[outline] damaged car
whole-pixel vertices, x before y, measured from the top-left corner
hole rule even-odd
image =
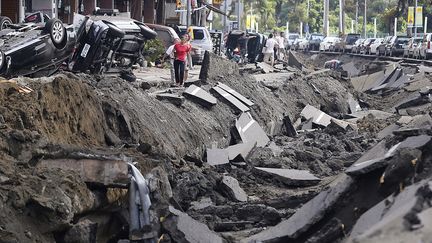
[[[229,59],[231,59],[234,57],[235,51],[240,46],[239,43],[240,38],[245,35],[246,47],[247,49],[246,58],[249,63],[253,63],[262,61],[263,57],[262,51],[267,39],[264,35],[257,33],[247,33],[243,31],[236,30],[229,32],[226,42],[226,54]]]
[[[7,17],[0,17],[0,75],[4,77],[9,78],[22,75],[22,76],[49,75],[58,70],[64,61],[67,61],[73,51],[74,45],[76,38],[73,26],[65,27],[63,23],[58,19],[49,19],[44,23],[31,23],[13,24],[11,20]]]

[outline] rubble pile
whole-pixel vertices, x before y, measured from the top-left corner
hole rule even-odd
[[[375,63],[373,70],[365,71],[372,64],[343,57],[351,74],[343,78],[334,71],[320,69],[321,61],[305,61],[303,54],[290,54],[298,61],[287,63],[288,67],[277,67],[270,73],[262,73],[266,66],[246,67],[259,70],[242,71],[233,63],[215,55],[206,53],[199,80],[183,89],[160,86],[149,87],[139,80],[132,83],[108,76],[100,77],[78,74],[62,73],[46,78],[19,78],[0,82],[0,204],[0,239],[9,242],[123,242],[134,241],[155,242],[333,242],[337,241],[368,242],[385,239],[389,242],[411,236],[420,241],[430,241],[431,171],[432,167],[430,99],[430,77],[428,67],[417,68],[399,63]]]

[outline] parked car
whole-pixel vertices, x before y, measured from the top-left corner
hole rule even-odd
[[[319,46],[319,51],[328,51],[330,50],[330,46],[334,44],[337,41],[338,37],[325,37],[322,41]]]
[[[351,53],[359,53],[360,51],[361,46],[365,40],[366,39],[357,39],[354,44],[353,44],[351,49]]]
[[[389,43],[386,47],[386,55],[393,56],[399,56],[403,55],[404,49],[406,44],[408,43],[409,39],[407,36],[395,36]]]
[[[330,45],[329,50],[329,51],[334,52],[340,52],[342,49],[342,39],[340,38],[336,38],[334,42]]]
[[[311,34],[307,39],[308,41],[307,50],[319,50],[320,44],[323,41],[324,37],[323,35],[318,33],[313,33],[315,34]]]
[[[341,48],[343,52],[351,52],[354,44],[359,38],[360,40],[360,34],[352,33],[348,33],[343,39],[341,43]]]
[[[392,40],[393,36],[388,36],[386,37],[385,37],[381,44],[377,47],[377,49],[376,53],[378,56],[385,55],[386,53],[386,47],[390,42]]]
[[[289,33],[286,39],[287,39],[286,48],[286,49],[290,49],[292,48],[295,41],[296,40],[300,37],[298,33]]]
[[[11,20],[7,17],[0,17],[0,75],[7,78],[18,76],[31,76],[48,75],[57,70],[61,66],[63,62],[67,61],[74,49],[75,38],[76,38],[73,26],[65,27],[60,19],[49,19],[44,23],[35,24],[31,23],[13,24]]]
[[[377,54],[377,49],[379,45],[381,45],[384,39],[382,38],[377,38],[370,46],[369,50],[369,54]]]
[[[419,50],[418,58],[421,59],[430,59],[432,55],[432,47],[431,43],[432,39],[432,34],[430,33],[429,33],[425,35],[424,36],[419,46]]]
[[[193,26],[189,26],[193,30],[190,32],[191,36],[191,44],[194,49],[199,50],[199,49],[204,50],[200,53],[196,52],[197,53],[191,53],[193,62],[194,64],[198,64],[202,63],[204,57],[205,51],[213,52],[213,43],[209,32],[207,28],[205,27]],[[179,34],[180,36],[187,33],[187,27],[185,26],[178,26],[178,28],[180,32]]]
[[[157,33],[157,37],[156,38],[160,40],[164,45],[164,46],[166,49],[170,46],[174,44],[174,40],[179,37],[177,33],[172,27],[161,25],[155,24],[151,24],[145,23],[146,25]]]
[[[299,38],[294,41],[293,46],[294,50],[306,50],[308,46],[308,40],[305,38]]]
[[[403,53],[403,57],[414,57],[414,51],[417,46],[421,42],[422,38],[418,37],[411,37],[408,42],[405,46]]]
[[[375,40],[375,38],[368,38],[361,44],[359,52],[361,54],[370,54],[370,46]]]

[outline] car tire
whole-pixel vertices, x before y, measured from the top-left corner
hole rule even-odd
[[[65,47],[67,42],[67,35],[66,30],[61,20],[53,18],[53,19],[48,20],[45,25],[44,30],[47,33],[49,33],[51,40],[53,44],[57,49],[61,49]]]
[[[125,36],[125,32],[112,23],[108,21],[104,20],[102,21],[109,27],[108,31],[108,35],[112,36],[116,38],[123,38]]]
[[[2,30],[8,28],[8,25],[11,25],[12,23],[11,19],[9,17],[1,16],[0,19],[0,30]]]

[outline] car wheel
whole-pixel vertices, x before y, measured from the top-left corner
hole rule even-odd
[[[44,28],[45,32],[49,33],[51,39],[53,44],[56,48],[61,49],[65,46],[67,41],[66,30],[61,20],[57,19],[54,18],[47,21]]]
[[[123,38],[125,34],[126,33],[112,23],[108,21],[103,20],[104,23],[109,27],[108,31],[108,35],[112,36],[116,38]]]
[[[9,17],[1,16],[0,19],[0,30],[2,30],[8,28],[8,26],[12,24],[12,22],[10,18]]]

